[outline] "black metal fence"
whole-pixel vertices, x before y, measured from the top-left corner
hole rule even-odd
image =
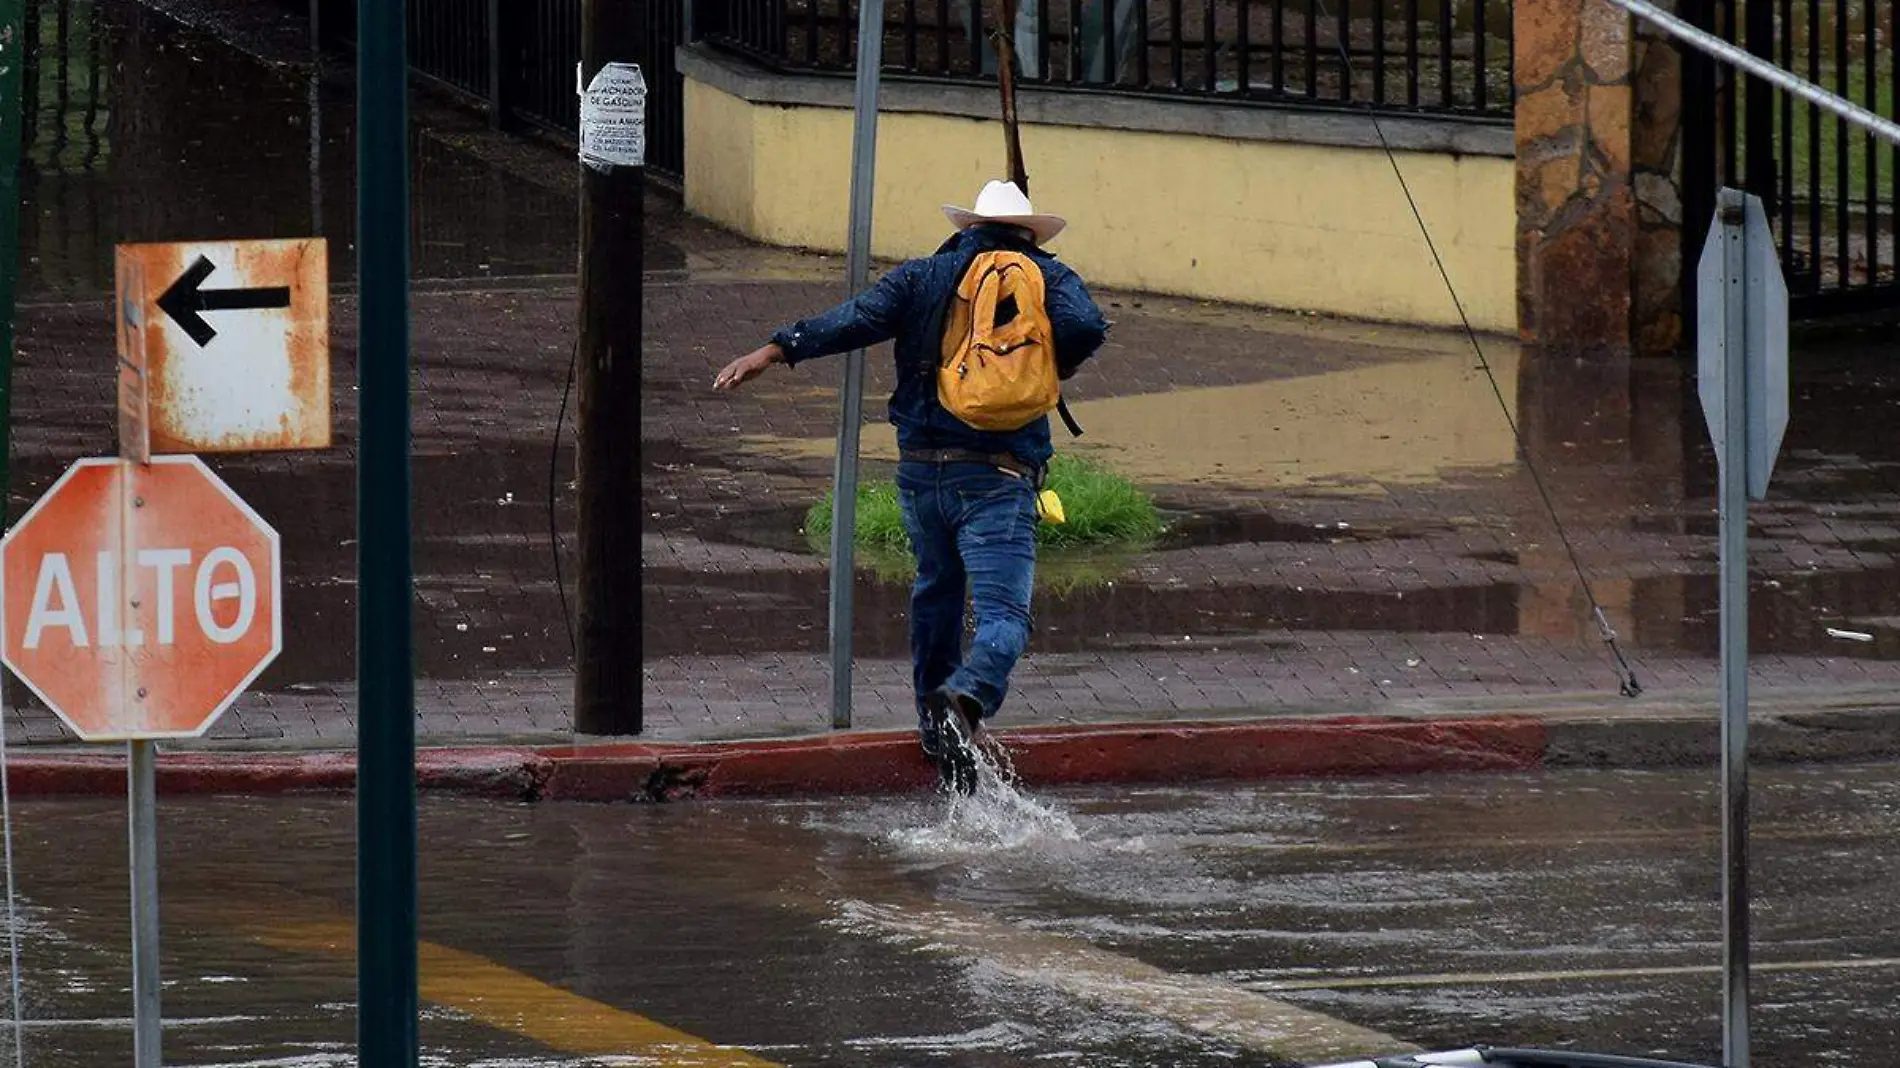
[[[19,177],[20,211],[18,249],[19,292],[47,297],[96,294],[112,282],[111,236],[123,234],[121,218],[115,217],[114,157],[121,151],[119,136],[130,131],[124,117],[113,115],[123,68],[101,5],[90,0],[28,0],[24,8],[22,60],[22,164]]]
[[[1014,33],[1024,81],[1071,87],[1319,106],[1366,106],[1387,110],[1505,119],[1511,114],[1511,8],[1508,0],[1022,0]],[[701,37],[779,70],[843,72],[854,67],[857,8],[848,0],[696,0],[695,25]],[[987,6],[970,0],[885,0],[884,65],[893,74],[963,80],[993,76],[997,62],[978,21]]]
[[[581,0],[407,0],[410,62],[416,74],[488,111],[498,124],[535,127],[569,138],[578,136],[577,67],[581,42]],[[683,175],[683,90],[673,54],[681,39],[683,7],[679,0],[635,0],[649,4],[645,56],[628,58],[640,62],[648,85],[648,170],[676,179]],[[318,31],[328,45],[353,45],[355,0],[318,0]]]
[[[1714,210],[1713,190],[1723,184],[1761,196],[1776,230],[1794,315],[1808,318],[1900,307],[1900,227],[1900,153],[1845,120],[1697,54],[1684,59],[1684,115],[1685,259],[1695,264]],[[1900,96],[1900,66],[1894,62],[1896,0],[1687,0],[1685,16],[1767,60],[1892,119]]]
[[[1351,107],[1507,121],[1512,110],[1510,0],[1021,0],[1015,38],[1025,83],[1245,102]],[[411,63],[417,74],[487,110],[499,124],[536,127],[569,137],[577,135],[576,65],[580,54],[581,0],[407,0]],[[692,0],[695,36],[779,70],[842,73],[854,67],[857,10],[854,0]],[[997,61],[983,34],[981,0],[885,0],[884,64],[895,76],[963,80],[993,78]],[[684,164],[683,87],[673,52],[684,39],[686,0],[629,0],[649,4],[644,69],[648,83],[648,168],[678,179]],[[353,44],[355,0],[316,0],[317,31],[328,45]]]
[[[108,135],[110,83],[117,80],[99,5],[88,0],[31,0],[23,10],[22,149],[36,174],[92,173],[103,165],[111,149]]]
[[[411,65],[447,86],[477,98],[491,97],[498,81],[489,42],[495,39],[490,19],[511,5],[495,5],[486,0],[431,0],[407,5],[407,32]]]

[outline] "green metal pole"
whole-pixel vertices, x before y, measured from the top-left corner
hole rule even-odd
[[[410,248],[407,80],[405,4],[391,0],[358,0],[358,189],[359,375],[358,796],[358,1063],[376,1068],[413,1068],[418,1062],[417,881],[411,546],[408,274]]]
[[[19,268],[20,162],[24,118],[23,83],[25,60],[25,0],[0,0],[0,528],[10,520],[11,397],[15,331],[16,281]]]

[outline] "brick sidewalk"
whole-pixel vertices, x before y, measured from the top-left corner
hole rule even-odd
[[[1038,595],[1036,634],[1007,721],[1032,722],[1311,708],[1376,709],[1391,701],[1614,692],[1615,680],[1524,457],[1534,460],[1593,585],[1652,693],[1701,692],[1713,685],[1715,581],[1710,456],[1692,392],[1677,367],[1521,366],[1510,342],[1484,342],[1525,438],[1520,452],[1462,338],[1103,293],[1116,329],[1099,365],[1072,383],[1088,436],[1080,442],[1136,478],[1169,513],[1173,531],[1154,551],[1124,560],[1043,561],[1058,582]],[[770,376],[735,398],[706,389],[715,368],[781,323],[841,295],[837,261],[752,248],[657,205],[648,210],[660,270],[649,280],[643,425],[647,721],[669,739],[822,729],[826,723],[826,565],[797,529],[830,477],[839,363]],[[548,538],[549,450],[574,336],[573,283],[487,280],[423,291],[415,298],[418,726],[426,740],[559,736],[568,731],[569,641]],[[1900,445],[1881,433],[1895,388],[1873,362],[1798,350],[1796,414],[1770,502],[1757,506],[1755,648],[1763,686],[1866,685],[1899,672]],[[337,448],[324,455],[233,457],[213,465],[283,533],[288,578],[285,655],[214,732],[221,742],[345,745],[354,737],[354,304],[335,304]],[[72,459],[113,450],[109,318],[104,300],[22,309],[11,513],[17,516]],[[572,218],[572,159],[421,102],[432,176],[416,194],[440,199],[443,177],[495,173],[534,195],[469,204],[471,233],[534,234],[536,263],[574,260],[553,219]],[[903,580],[865,572],[858,579],[859,722],[907,722]],[[868,474],[885,472],[887,359],[873,354],[867,408]],[[58,742],[63,732],[9,680],[14,738]],[[571,532],[572,408],[553,493],[556,524]],[[1866,645],[1827,638],[1829,625],[1875,634]]]
[[[1036,636],[1004,723],[1396,709],[1408,701],[1590,695],[1616,706],[1615,679],[1554,533],[1481,375],[1443,373],[1466,363],[1452,338],[1108,296],[1118,328],[1097,373],[1075,382],[1088,444],[1127,461],[1170,514],[1174,530],[1152,553],[1096,565],[1098,582],[1040,593]],[[838,363],[770,376],[734,399],[706,389],[715,367],[786,319],[838,295],[819,262],[804,277],[734,280],[746,263],[731,259],[649,289],[643,494],[646,721],[657,739],[719,738],[823,730],[827,722],[825,561],[797,533],[801,515],[829,481]],[[424,742],[563,737],[568,731],[568,641],[547,538],[548,453],[572,340],[571,287],[427,291],[415,299],[418,723]],[[1708,457],[1672,367],[1567,374],[1517,370],[1509,345],[1487,341],[1561,517],[1653,700],[1705,695],[1714,687],[1714,572]],[[1900,683],[1893,552],[1900,543],[1893,445],[1861,432],[1888,398],[1851,366],[1817,356],[1796,370],[1812,418],[1795,420],[1773,499],[1757,508],[1755,669],[1765,691]],[[289,579],[285,655],[213,733],[220,744],[347,746],[353,740],[354,306],[336,307],[338,447],[329,454],[237,457],[214,464],[282,532]],[[23,315],[13,509],[17,515],[73,457],[111,451],[111,381],[102,366],[104,303],[34,307]],[[908,723],[903,584],[860,575],[858,724]],[[1229,441],[1257,428],[1205,418],[1228,395],[1305,398],[1329,433],[1290,429],[1271,465],[1236,461]],[[1482,461],[1408,468],[1368,445],[1385,436]],[[14,739],[61,741],[60,727],[10,683]],[[556,518],[565,532],[572,523],[572,411],[557,464]],[[867,446],[875,454],[886,371],[874,355]],[[1440,384],[1394,413],[1376,391],[1423,380]],[[1826,638],[1826,625],[1874,632],[1868,645]],[[1269,408],[1263,426],[1314,419]]]
[[[1716,637],[1712,455],[1682,367],[1523,363],[1508,340],[1483,343],[1524,439],[1514,443],[1489,381],[1461,337],[1101,293],[1116,328],[1099,364],[1071,383],[1087,437],[1058,446],[1093,451],[1138,481],[1166,510],[1172,530],[1152,551],[1120,559],[1045,556],[1033,643],[1003,724],[1404,710],[1569,699],[1606,717],[1636,715],[1713,693]],[[417,727],[425,744],[569,737],[570,640],[548,527],[565,533],[562,577],[573,581],[572,407],[559,450],[550,455],[574,340],[573,280],[533,278],[575,263],[573,156],[417,96],[417,272],[448,277],[414,297]],[[828,724],[826,563],[798,527],[830,480],[839,362],[770,375],[734,398],[708,390],[715,369],[786,321],[841,296],[839,261],[756,248],[685,218],[656,199],[650,204],[643,420],[644,709],[651,737],[680,740],[823,731]],[[1883,360],[1796,346],[1794,416],[1770,501],[1755,506],[1753,660],[1761,702],[1892,688],[1900,676],[1900,441],[1885,433],[1897,390]],[[212,465],[281,532],[287,573],[285,653],[212,732],[214,746],[343,747],[354,742],[355,304],[334,303],[336,448],[327,453],[219,458]],[[131,211],[124,184],[48,172],[32,188],[62,226],[31,229],[31,269],[25,299],[18,330],[11,513],[17,517],[74,458],[114,451],[111,315],[105,296],[112,242],[142,235],[85,231],[86,219],[140,220],[171,235],[232,226],[219,197],[180,198],[162,218]],[[858,725],[909,724],[903,577],[867,569],[857,577]],[[298,151],[254,154],[240,174],[204,145],[194,177],[241,185],[253,210],[305,199],[313,177]],[[1647,691],[1626,703],[1527,460],[1533,464]],[[349,186],[350,85],[330,71],[318,176],[333,195]],[[222,1],[193,9],[275,63],[301,55],[299,40],[256,35],[246,6]],[[888,472],[887,357],[870,361],[866,474]],[[68,740],[57,722],[7,679],[10,738],[48,745]],[[341,281],[349,277],[349,211],[336,200],[324,215]],[[236,79],[258,62],[203,40],[190,57]],[[272,74],[249,108],[307,91]],[[1828,637],[1828,626],[1870,633],[1867,644]]]

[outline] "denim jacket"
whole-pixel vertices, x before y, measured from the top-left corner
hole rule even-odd
[[[897,382],[889,403],[889,420],[896,427],[899,449],[965,449],[989,453],[1008,453],[1031,466],[1045,466],[1053,451],[1047,416],[1011,433],[987,432],[970,427],[943,408],[938,400],[936,375],[944,320],[955,289],[979,252],[1006,248],[1027,253],[1041,268],[1045,279],[1046,307],[1053,330],[1059,374],[1065,380],[1102,345],[1109,326],[1079,276],[1053,256],[1020,240],[1010,228],[980,225],[952,236],[934,255],[904,262],[863,293],[831,310],[781,329],[772,339],[784,352],[787,365],[895,340]]]

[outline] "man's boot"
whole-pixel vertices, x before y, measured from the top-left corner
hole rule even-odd
[[[977,764],[975,746],[975,736],[981,709],[974,698],[942,687],[928,694],[924,699],[926,714],[937,735],[937,767],[945,785],[967,796],[974,793],[977,785]]]

